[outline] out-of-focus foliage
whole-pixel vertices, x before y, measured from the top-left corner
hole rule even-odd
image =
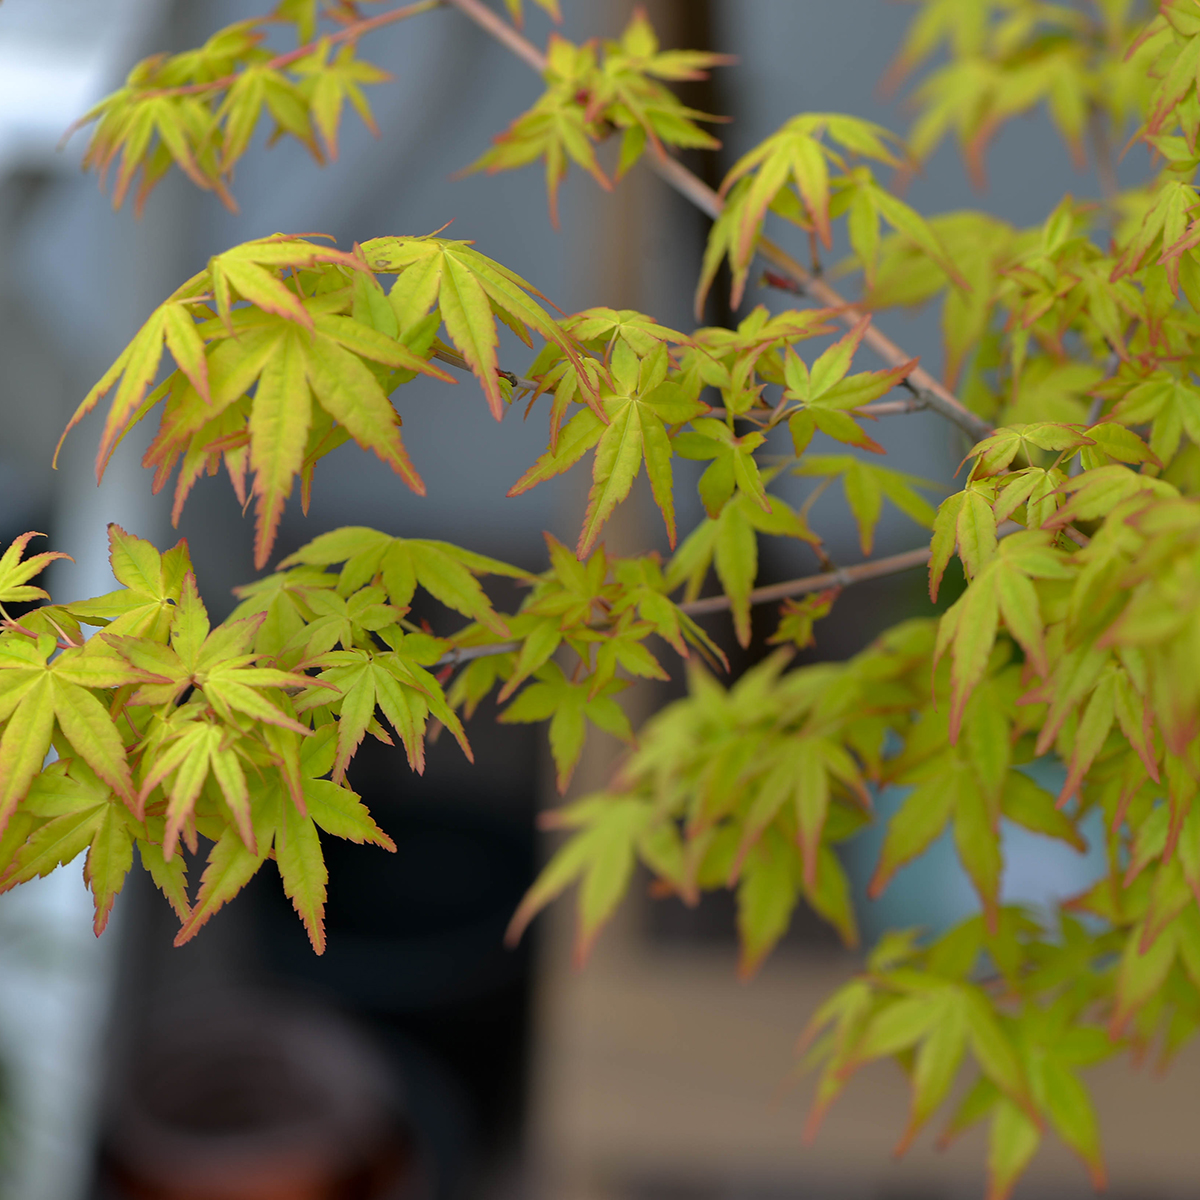
[[[511,169],[544,159],[551,218],[557,225],[557,193],[572,161],[587,171],[607,190],[612,184],[596,158],[595,144],[615,133],[622,135],[616,175],[619,180],[638,160],[648,147],[661,156],[665,147],[715,149],[721,144],[695,122],[719,119],[684,106],[660,81],[704,80],[710,67],[731,61],[728,56],[695,51],[663,51],[643,9],[638,8],[620,39],[577,45],[552,34],[547,51],[546,91],[531,109],[516,119],[472,168],[494,172]]]
[[[859,304],[744,312],[735,328],[668,329],[648,314],[604,308],[554,315],[533,286],[463,242],[397,235],[338,250],[308,236],[263,238],[220,254],[162,304],[81,405],[76,420],[112,392],[99,467],[130,427],[161,405],[160,428],[145,458],[161,488],[177,466],[176,515],[199,473],[226,467],[240,500],[257,497],[260,567],[297,476],[307,503],[316,459],[352,438],[422,491],[390,397],[419,373],[450,381],[439,362],[473,372],[496,419],[519,397],[546,410],[546,449],[511,488],[515,495],[586,462],[592,485],[576,548],[547,537],[548,569],[535,576],[464,547],[348,526],[319,537],[246,589],[230,621],[211,629],[182,544],[164,554],[113,527],[113,594],[0,618],[0,885],[12,886],[83,854],[101,929],[137,850],[191,934],[271,857],[318,951],[326,884],[321,835],[390,846],[346,781],[363,738],[398,739],[418,772],[435,721],[470,753],[465,722],[492,696],[505,723],[547,722],[559,789],[566,792],[592,725],[630,744],[609,785],[550,814],[566,836],[513,919],[514,938],[544,905],[577,884],[581,957],[642,868],[687,903],[713,887],[736,891],[744,975],[753,973],[806,903],[854,946],[858,928],[839,846],[873,822],[880,789],[901,789],[869,890],[875,896],[945,834],[977,892],[979,912],[933,941],[916,930],[890,932],[809,1025],[807,1062],[821,1071],[811,1129],[861,1066],[894,1057],[913,1082],[905,1149],[970,1074],[944,1136],[990,1121],[989,1196],[1003,1200],[1051,1130],[1104,1182],[1101,1137],[1080,1071],[1123,1049],[1170,1058],[1200,1027],[1200,393],[1199,0],[1087,0],[1071,7],[1020,0],[922,0],[895,76],[942,56],[915,89],[918,117],[908,146],[879,126],[841,114],[801,113],[733,165],[701,270],[701,298],[727,258],[739,303],[767,222],[779,216],[804,232],[814,255],[842,218],[863,286]],[[89,163],[118,163],[118,200],[142,171],[142,195],[172,162],[221,195],[264,106],[282,130],[332,154],[340,104],[377,76],[352,49],[369,28],[434,4],[368,17],[353,3],[284,0],[274,15],[295,27],[301,48],[271,59],[260,22],[241,22],[192,53],[148,60],[99,109]],[[619,133],[618,176],[644,152],[714,144],[664,83],[696,77],[722,57],[661,48],[640,12],[617,42],[549,43],[544,94],[476,165],[494,171],[544,159],[551,200],[571,160],[609,186],[596,145]],[[1095,204],[1066,196],[1037,228],[1017,229],[983,212],[918,215],[873,174],[921,161],[952,130],[977,173],[987,141],[1006,120],[1044,103],[1072,149],[1091,143],[1106,194]],[[789,667],[846,585],[914,561],[910,555],[839,569],[823,545],[815,500],[839,484],[869,557],[885,501],[929,531],[930,600],[956,557],[967,585],[946,611],[901,623],[848,662]],[[941,305],[946,381],[993,431],[970,447],[951,494],[880,461],[873,421],[925,402],[903,353],[885,347],[884,370],[860,361],[881,344],[872,313],[935,301]],[[1006,823],[1083,850],[1097,827],[1106,869],[1085,892],[1037,914],[1002,903]],[[673,554],[610,555],[600,535],[644,468]],[[726,607],[738,642],[750,646],[754,604],[784,598],[770,656],[732,682],[718,642],[693,617]],[[664,679],[686,658],[689,692],[634,731],[618,697],[635,680]],[[0,557],[0,605],[49,599],[32,581],[53,555],[23,559],[30,533]],[[820,573],[764,592],[758,588],[760,538],[772,538]],[[679,537],[676,457],[699,462],[703,521]],[[1153,153],[1137,188],[1117,190],[1108,158],[1131,137]],[[498,325],[541,347],[520,376],[500,367]],[[418,588],[447,610],[436,633],[409,620]],[[204,840],[209,862],[193,895],[178,850]],[[526,587],[513,612],[499,610],[486,582],[502,575]],[[774,490],[791,473],[814,482],[798,510]],[[1047,758],[1066,767],[1057,797],[1037,782]]]

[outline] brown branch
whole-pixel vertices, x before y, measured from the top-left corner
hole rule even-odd
[[[852,416],[860,415],[875,418],[882,416],[905,414],[927,410],[928,406],[923,397],[911,395],[906,399],[870,403],[855,409],[845,411]],[[759,409],[749,410],[745,413],[735,415],[740,419],[745,419],[762,425],[768,417],[773,425],[778,423],[774,418],[774,410]],[[724,420],[728,415],[728,410],[720,406],[712,407],[702,415]],[[762,422],[755,418],[763,418]]]
[[[887,576],[926,565],[932,556],[931,548],[922,547],[916,549],[858,564],[755,589],[749,593],[748,602],[753,605],[781,600],[808,593],[849,586],[868,580]],[[487,655],[514,652],[520,648],[520,643],[511,642],[503,644],[456,649],[442,656],[435,665],[454,665]],[[732,606],[730,598],[724,594],[678,604],[679,611],[692,616],[709,614],[729,610]],[[1004,538],[1025,528],[1009,519],[997,526],[996,538]]]
[[[758,253],[787,277],[794,289],[810,297],[822,306],[836,310],[836,317],[849,327],[854,327],[867,313],[860,307],[848,301],[824,280],[813,275],[783,249],[764,237],[759,240]],[[956,424],[976,442],[992,432],[993,426],[967,409],[939,380],[918,366],[908,374],[906,381],[916,396],[926,406]],[[656,173],[709,217],[715,219],[724,208],[724,202],[718,193],[672,156],[651,151],[648,155],[649,164]],[[495,37],[536,70],[543,73],[547,60],[540,50],[478,0],[446,0]],[[913,359],[872,323],[867,329],[863,339],[889,366],[898,367]]]
[[[838,309],[836,316],[851,329],[867,314],[864,309],[847,301],[823,279],[813,276],[795,259],[766,238],[761,238],[757,251],[782,272],[792,285],[788,288],[808,296],[824,306]],[[922,368],[916,367],[902,381],[924,405],[957,425],[975,441],[981,440],[993,432],[994,426],[966,408],[937,379]],[[863,339],[889,366],[898,367],[912,360],[911,356],[898,346],[872,323],[866,330]]]
[[[432,357],[462,371],[471,373],[472,369],[464,357],[453,350],[438,348],[433,351]],[[518,376],[512,372],[498,368],[497,374],[508,381],[517,390],[528,390],[536,392],[542,385],[535,381]]]
[[[807,593],[848,586],[860,582],[897,573],[927,564],[931,556],[930,548],[921,548],[852,566],[756,589],[749,594],[750,604],[767,603]],[[520,648],[520,643],[511,643],[461,648],[450,651],[437,660],[436,666],[455,666],[474,659],[491,655],[514,652]],[[732,603],[726,594],[684,603],[678,606],[679,610],[689,615],[700,615],[729,610]]]
[[[866,580],[886,576],[928,564],[932,551],[926,547],[840,569],[759,588],[750,592],[748,601],[752,604],[767,603],[807,593],[848,586]],[[726,594],[680,604],[679,609],[690,616],[725,611],[731,608],[731,600]]]
[[[545,55],[531,42],[479,0],[445,0],[450,5],[457,8],[540,74],[546,70],[547,62]]]
[[[457,648],[446,653],[437,660],[434,666],[456,666],[474,659],[518,651],[521,647],[521,643],[517,642],[499,644]]]
[[[842,587],[867,580],[897,573],[927,564],[931,557],[931,550],[925,547],[823,573],[756,589],[749,593],[750,604],[766,603],[816,591]],[[726,594],[680,604],[680,610],[690,615],[704,614],[727,610],[733,606]],[[997,538],[1004,538],[1023,529],[1022,525],[1010,520],[1002,523],[996,530]]]
[[[866,580],[902,572],[928,563],[932,553],[928,547],[914,550],[840,569],[756,589],[749,594],[750,604],[766,603],[811,592],[844,587]],[[450,651],[437,660],[436,666],[455,665],[489,655],[513,652],[520,648],[520,643],[511,643],[461,648]],[[701,615],[729,610],[732,602],[726,594],[679,604],[679,610],[689,615]]]

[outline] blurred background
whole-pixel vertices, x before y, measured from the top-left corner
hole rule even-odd
[[[5,1200],[329,1200],[397,1197],[445,1200],[781,1200],[785,1197],[953,1197],[982,1195],[983,1145],[977,1137],[939,1156],[926,1138],[901,1165],[888,1158],[905,1116],[905,1080],[883,1067],[855,1082],[811,1148],[799,1139],[809,1086],[791,1079],[793,1041],[814,1007],[856,964],[804,910],[757,980],[736,982],[732,902],[720,895],[691,910],[634,892],[583,972],[570,969],[570,908],[552,911],[515,952],[501,947],[503,927],[546,852],[533,821],[555,798],[540,730],[495,724],[486,708],[471,723],[475,769],[443,739],[420,780],[384,747],[366,747],[351,778],[400,850],[330,846],[329,951],[316,959],[271,871],[182,950],[170,948],[176,923],[159,895],[135,873],[99,941],[77,865],[0,898],[0,1163]],[[249,0],[3,0],[0,28],[0,538],[39,528],[75,562],[56,564],[51,586],[60,600],[110,589],[104,530],[110,520],[164,547],[174,541],[164,497],[152,498],[131,437],[98,490],[90,469],[98,422],[84,422],[53,473],[49,457],[67,416],[160,300],[217,250],[273,231],[332,233],[342,246],[380,234],[429,232],[445,224],[534,283],[566,312],[598,304],[641,309],[686,330],[707,223],[640,168],[610,196],[574,173],[563,192],[561,232],[549,228],[540,170],[452,180],[538,92],[537,78],[454,11],[439,11],[374,34],[362,51],[396,78],[371,92],[382,140],[347,120],[340,163],[322,170],[294,143],[250,153],[239,170],[237,216],[172,175],[153,197],[142,222],[112,208],[79,166],[83,136],[56,152],[61,132],[146,54],[195,46],[219,26],[263,11]],[[396,534],[439,537],[540,570],[544,529],[572,539],[587,490],[583,467],[514,501],[503,494],[544,445],[543,419],[492,421],[471,382],[454,389],[419,379],[398,394],[407,444],[431,489],[418,500],[375,459],[347,446],[320,465],[310,515],[288,512],[279,554],[334,526],[365,522]],[[904,130],[904,111],[875,92],[912,11],[880,0],[658,0],[647,7],[666,45],[731,51],[740,61],[687,93],[696,108],[733,115],[722,152],[692,165],[714,184],[738,155],[800,110],[850,111]],[[1186,1055],[1165,1081],[1115,1066],[1095,1074],[1115,1196],[1195,1196],[1200,1176],[1200,1058]],[[953,150],[944,147],[907,195],[925,213],[982,205],[1016,224],[1038,223],[1065,192],[1095,194],[1095,181],[1074,171],[1048,123],[1036,118],[1006,129],[991,152],[988,194],[973,194]],[[214,620],[233,608],[232,586],[253,579],[249,526],[223,477],[200,482],[181,522]],[[947,845],[864,913],[868,931],[896,922],[938,927],[974,904]],[[818,656],[844,657],[923,603],[919,572],[850,590],[819,630]],[[885,419],[878,435],[902,469],[948,484],[964,449],[955,433],[931,414]],[[1008,845],[1007,896],[1035,904],[1080,888],[1095,864],[1028,838]],[[633,9],[628,0],[564,0],[566,37],[617,34]],[[1064,1151],[1045,1148],[1019,1194],[1029,1197],[1083,1195],[1087,1185]],[[637,491],[606,537],[617,551],[661,543],[661,522]],[[886,330],[933,368],[941,363],[935,314],[888,317]],[[861,557],[847,512],[830,493],[813,514],[839,564]],[[811,572],[816,563],[806,548],[763,547],[765,582]],[[615,749],[596,740],[576,778],[577,793],[604,779]],[[886,515],[877,554],[919,545],[922,530]],[[784,308],[781,296],[752,289],[740,315],[715,295],[705,319],[727,324],[758,303]],[[630,703],[644,713],[669,693],[644,689]],[[519,372],[528,358],[510,341],[503,362]],[[534,12],[529,32],[542,42],[550,26]],[[683,529],[700,519],[695,501],[680,512]],[[731,643],[725,618],[712,619],[712,635]]]

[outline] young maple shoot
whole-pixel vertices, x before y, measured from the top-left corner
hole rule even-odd
[[[943,1137],[989,1121],[989,1197],[1003,1200],[1051,1131],[1105,1181],[1099,1129],[1080,1071],[1120,1052],[1174,1054],[1200,1027],[1200,369],[1200,193],[1199,0],[1057,6],[1030,0],[923,0],[890,77],[895,84],[944,54],[911,94],[919,113],[909,141],[855,116],[803,112],[740,159],[714,194],[671,154],[716,142],[667,86],[721,64],[720,55],[663,49],[641,11],[618,40],[575,45],[554,33],[545,53],[520,34],[521,1],[431,0],[364,16],[353,0],[282,0],[271,14],[219,31],[199,50],[147,59],[96,109],[86,165],[116,172],[113,201],[146,194],[173,165],[230,205],[232,170],[261,118],[331,159],[346,100],[371,124],[364,87],[387,77],[357,55],[370,31],[443,6],[475,22],[545,76],[546,92],[474,165],[491,172],[544,163],[551,205],[571,162],[609,187],[596,147],[619,134],[618,177],[641,159],[715,218],[699,277],[701,299],[727,259],[738,305],[761,255],[798,307],[744,311],[735,328],[668,329],[646,313],[598,307],[560,319],[532,285],[467,242],[409,233],[339,249],[312,235],[267,237],[221,253],[164,301],[80,406],[72,424],[110,395],[97,470],[134,423],[159,415],[146,460],[159,490],[175,475],[175,519],[198,476],[225,468],[240,501],[256,500],[255,562],[269,563],[282,512],[298,480],[306,508],[318,459],[350,438],[379,456],[419,495],[424,489],[390,397],[420,373],[453,384],[448,366],[473,373],[496,420],[520,397],[547,410],[547,449],[511,487],[515,495],[586,462],[593,483],[575,548],[547,535],[548,568],[535,576],[466,547],[350,526],[321,535],[244,589],[231,619],[212,628],[183,543],[164,553],[112,525],[114,593],[11,615],[1,606],[50,599],[30,582],[54,555],[25,556],[29,533],[0,557],[0,887],[9,888],[83,856],[99,933],[137,853],[191,936],[271,858],[317,952],[324,948],[325,837],[394,848],[347,782],[363,738],[398,739],[418,772],[431,720],[470,750],[463,720],[494,694],[505,722],[547,722],[559,789],[566,792],[591,725],[631,744],[608,788],[559,807],[547,823],[568,833],[512,919],[511,938],[560,893],[577,884],[581,958],[643,865],[662,889],[693,903],[704,889],[735,890],[744,975],[756,970],[804,902],[856,945],[851,887],[837,847],[872,822],[879,789],[902,788],[869,889],[874,896],[948,830],[980,910],[937,937],[892,930],[811,1020],[803,1053],[820,1072],[810,1132],[858,1068],[891,1056],[909,1069],[913,1100],[902,1151],[970,1076]],[[920,216],[874,174],[914,168],[952,131],[977,177],[1000,125],[1043,104],[1074,155],[1094,161],[1104,195],[1096,205],[1065,197],[1036,228],[1018,229],[982,211]],[[956,557],[967,587],[946,612],[904,621],[846,662],[790,667],[845,585],[928,562],[931,600]],[[1083,850],[1096,829],[1107,868],[1089,889],[1040,914],[1002,901],[1005,822]],[[927,482],[880,462],[872,421],[929,406],[972,436],[958,484],[934,511]],[[812,499],[797,511],[772,489],[790,474],[844,490],[867,562],[843,568],[829,560]],[[726,685],[724,655],[693,616],[726,608],[745,647],[755,603],[784,601],[771,656]],[[609,555],[602,530],[644,467],[673,554]],[[765,236],[777,218],[826,248],[842,220],[862,292],[852,303]],[[940,382],[877,329],[875,312],[936,301],[940,303],[946,357]],[[666,678],[685,659],[689,692],[634,731],[618,698],[633,680]],[[805,545],[820,574],[757,588],[760,537]],[[884,500],[932,533],[927,550],[870,559]],[[675,457],[701,462],[702,523],[678,533]],[[1133,138],[1152,152],[1136,187],[1119,188],[1109,150]],[[522,375],[500,369],[498,322],[532,349]],[[440,637],[408,619],[418,588],[448,610]],[[497,575],[528,585],[516,612],[498,611],[484,584]],[[1050,756],[1067,769],[1056,797],[1029,767]],[[197,889],[187,881],[181,846],[208,857]],[[295,48],[268,50],[269,23],[294,30]]]

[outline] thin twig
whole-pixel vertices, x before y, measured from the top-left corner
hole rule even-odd
[[[457,648],[446,653],[437,660],[434,666],[456,666],[474,659],[518,651],[521,647],[521,643],[512,642],[499,644]]]
[[[866,580],[894,574],[927,564],[931,557],[931,550],[926,547],[840,569],[756,589],[749,593],[750,604],[768,603],[807,593],[848,586]],[[726,594],[679,604],[680,611],[692,616],[723,611],[731,609],[731,600]]]
[[[920,395],[912,395],[902,400],[882,401],[866,405],[853,411],[857,413],[874,417],[903,414],[927,410],[929,406],[926,400]]]
[[[783,277],[767,273],[769,284],[809,297],[825,307],[836,309],[835,316],[851,329],[867,314],[864,309],[847,301],[822,278],[814,277],[796,260],[766,238],[761,238],[757,251],[783,273]],[[901,381],[923,405],[954,423],[976,442],[994,431],[994,426],[966,408],[934,377],[922,368],[916,367]],[[912,357],[872,324],[867,327],[863,339],[889,366],[898,367],[912,361]],[[656,159],[651,162],[658,169]]]
[[[545,55],[500,17],[477,0],[446,0],[451,6],[456,7],[539,73],[546,71],[547,63]]]
[[[749,604],[767,603],[811,592],[844,587],[866,580],[894,574],[927,564],[931,556],[929,548],[918,549],[844,568],[756,589],[749,594]],[[521,644],[516,642],[461,648],[450,651],[437,660],[435,666],[455,666],[477,658],[518,651]],[[680,604],[679,610],[689,615],[703,615],[727,610],[732,606],[728,595],[719,595]]]
[[[926,565],[932,556],[930,548],[922,547],[895,555],[755,589],[749,593],[748,602],[753,605],[781,600],[808,593],[849,586],[867,580],[884,577]],[[442,656],[435,665],[454,665],[488,655],[514,652],[520,649],[520,643],[511,643],[455,649]],[[733,606],[727,594],[681,603],[678,611],[694,616],[726,611]],[[1000,524],[996,531],[997,538],[1004,538],[1025,528],[1010,519]]]
[[[432,357],[460,370],[471,373],[472,369],[463,356],[451,350],[439,348],[434,350]],[[517,376],[515,373],[498,368],[496,373],[509,382],[515,389],[536,391],[542,386],[536,381]]]
[[[1106,205],[1112,206],[1119,191],[1119,184],[1113,160],[1112,150],[1104,115],[1099,108],[1093,108],[1089,117],[1089,131],[1093,145],[1097,177],[1103,199]]]
[[[862,415],[875,418],[883,416],[906,414],[927,410],[928,405],[922,397],[913,395],[905,399],[871,403],[852,410],[846,410],[850,416]],[[736,418],[763,424],[758,418],[769,419],[772,427],[777,424],[778,409],[768,413],[758,410],[749,410],[745,413],[735,414]],[[719,419],[726,419],[729,410],[719,407],[712,407],[703,415]]]
[[[848,301],[822,278],[815,276],[779,246],[764,237],[759,240],[758,253],[784,275],[793,287],[823,306],[835,310],[836,317],[849,327],[855,327],[867,313],[860,307]],[[917,367],[909,372],[906,381],[916,395],[924,404],[961,428],[976,442],[992,432],[993,426],[964,407],[944,385],[924,369]],[[651,150],[647,157],[650,166],[657,174],[711,218],[716,219],[725,207],[722,197],[673,156]],[[538,72],[545,72],[547,60],[540,50],[478,0],[446,0],[500,41]],[[890,366],[897,367],[912,361],[911,357],[871,323],[862,340]]]

